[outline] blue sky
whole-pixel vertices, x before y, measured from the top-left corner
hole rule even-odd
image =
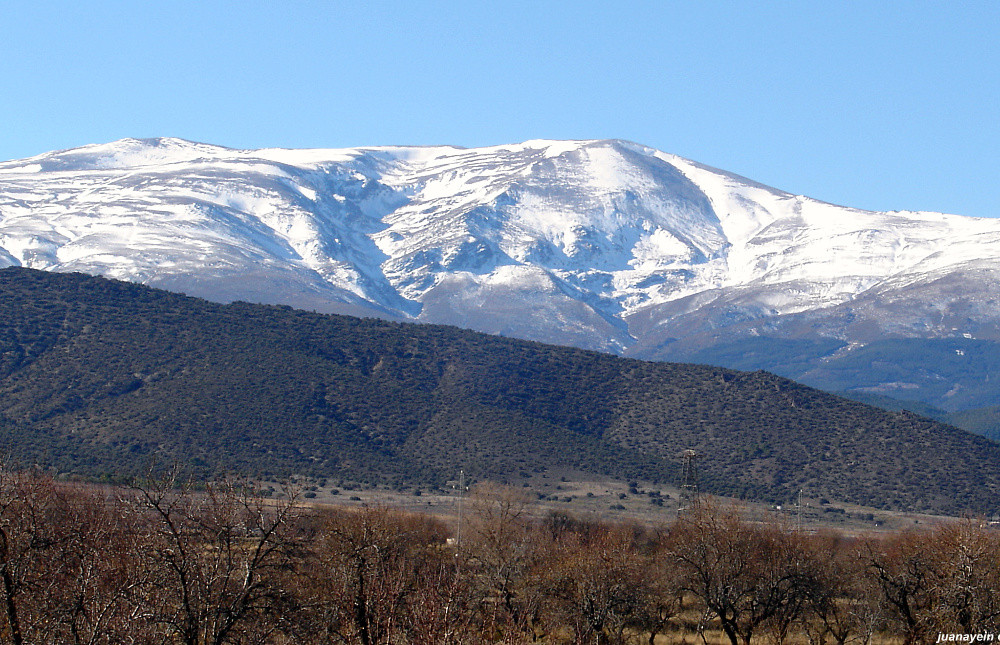
[[[234,147],[334,147],[393,144],[448,144],[475,146],[545,138],[625,138],[743,175],[779,188],[844,205],[875,209],[933,210],[980,216],[1000,216],[996,199],[1000,149],[1000,46],[1000,3],[992,2],[501,2],[111,2],[0,1],[0,159],[21,158],[50,150],[131,137],[173,136]]]

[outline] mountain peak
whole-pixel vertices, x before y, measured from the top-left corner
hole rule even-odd
[[[0,264],[99,274],[156,285],[220,301],[245,300],[459,325],[496,333],[657,358],[724,337],[801,333],[806,327],[854,343],[887,333],[934,338],[967,332],[941,312],[962,311],[979,336],[1000,326],[1000,304],[984,294],[1000,281],[1000,222],[931,213],[880,213],[840,207],[797,196],[632,142],[615,139],[561,141],[540,139],[482,148],[392,146],[304,150],[238,150],[172,138],[153,138],[92,145],[0,164]],[[921,315],[902,314],[891,302],[904,296]]]
[[[228,148],[169,137],[152,138],[127,138],[104,144],[91,144],[75,148],[41,154],[19,162],[15,160],[0,164],[0,172],[15,170],[19,167],[34,166],[40,172],[121,170],[173,163],[193,161],[205,157],[212,157],[236,152]]]

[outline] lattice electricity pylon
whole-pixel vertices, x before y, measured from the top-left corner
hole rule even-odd
[[[696,461],[703,456],[696,451],[689,448],[681,453],[682,463],[682,469],[680,489],[680,497],[678,511],[680,513],[693,507],[698,503],[699,493],[697,469]]]

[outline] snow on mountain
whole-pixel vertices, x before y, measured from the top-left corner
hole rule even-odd
[[[474,149],[450,147],[379,147],[332,150],[237,150],[167,138],[93,145],[0,164],[0,264],[100,274],[223,301],[242,300],[286,304],[319,310],[453,324],[495,333],[657,358],[740,334],[799,335],[817,333],[856,343],[884,334],[932,337],[974,332],[980,337],[1000,337],[997,297],[1000,221],[930,213],[861,211],[796,196],[650,148],[623,141],[536,141]]]

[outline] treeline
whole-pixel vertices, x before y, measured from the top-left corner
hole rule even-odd
[[[268,500],[251,486],[228,481],[191,489],[170,478],[123,488],[101,488],[62,483],[36,473],[3,471],[0,477],[0,639],[5,643],[184,643],[190,645],[234,643],[314,644],[645,643],[724,639],[734,644],[755,642],[868,643],[901,636],[908,643],[935,641],[937,632],[976,632],[1000,629],[1000,534],[971,521],[958,521],[929,530],[861,539],[802,533],[741,518],[734,509],[701,504],[671,525],[657,528],[584,521],[560,513],[534,519],[520,490],[484,484],[466,501],[461,526],[449,527],[439,519],[381,507],[342,509],[305,507],[292,491]]]

